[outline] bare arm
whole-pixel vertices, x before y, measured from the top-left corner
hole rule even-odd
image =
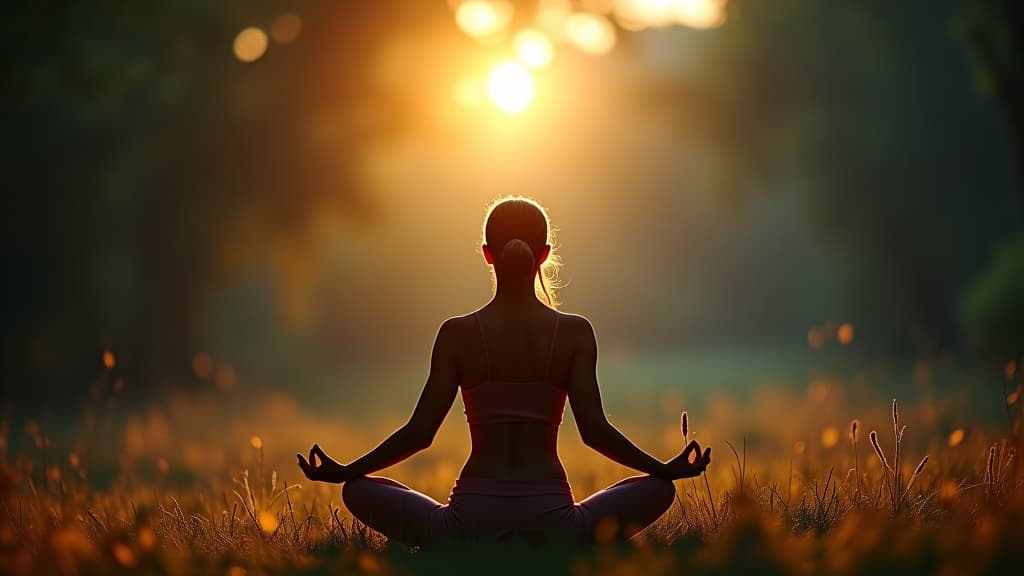
[[[702,455],[700,447],[694,440],[680,454],[667,463],[659,461],[635,445],[608,421],[603,408],[596,374],[597,356],[597,345],[593,327],[583,318],[583,333],[574,352],[568,382],[568,395],[573,413],[582,439],[585,444],[617,463],[657,477],[674,478],[694,476],[700,473],[710,461],[710,447]],[[695,454],[693,463],[689,459]]]
[[[363,476],[393,465],[430,446],[440,426],[452,405],[458,390],[458,382],[455,349],[451,325],[449,321],[442,324],[435,341],[431,359],[430,373],[413,413],[407,422],[371,451],[348,465],[342,465],[330,458],[315,443],[307,462],[301,453],[297,455],[300,467],[309,479],[337,483]],[[316,464],[317,459],[321,460],[321,465]]]

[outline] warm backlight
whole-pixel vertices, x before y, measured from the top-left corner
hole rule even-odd
[[[700,29],[714,28],[722,25],[726,18],[726,0],[675,0],[676,22],[688,27]]]
[[[498,108],[509,114],[518,114],[527,108],[533,99],[534,89],[533,81],[528,71],[516,62],[504,62],[497,65],[491,72],[488,83],[488,95]]]
[[[577,12],[570,16],[565,25],[565,33],[568,40],[584,52],[592,54],[604,54],[610,52],[616,43],[616,36],[614,27],[605,17],[585,12]]]
[[[455,12],[456,22],[460,29],[468,35],[480,39],[496,38],[504,32],[512,17],[512,9],[510,4],[506,2],[475,0],[468,0],[458,5]]]
[[[531,68],[541,68],[546,66],[551,62],[553,55],[553,48],[551,43],[542,31],[527,28],[517,33],[515,39],[515,46],[519,59],[527,66]]]

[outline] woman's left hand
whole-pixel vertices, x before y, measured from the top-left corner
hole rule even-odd
[[[314,481],[320,481],[332,483],[344,483],[348,478],[347,471],[347,467],[339,463],[330,457],[315,443],[310,450],[308,460],[300,453],[297,454],[298,464],[307,478]]]

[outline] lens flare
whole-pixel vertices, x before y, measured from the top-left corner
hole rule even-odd
[[[514,43],[519,59],[527,66],[531,68],[542,68],[548,65],[551,61],[553,57],[553,49],[551,43],[543,32],[535,29],[524,29],[517,33]]]
[[[499,37],[503,34],[512,18],[513,12],[512,6],[508,2],[473,0],[468,0],[458,5],[455,12],[456,23],[463,32],[472,37],[482,40],[493,39]]]
[[[582,51],[592,54],[604,54],[610,52],[614,46],[616,41],[615,29],[608,19],[599,15],[582,12],[571,14],[565,25],[565,34],[568,40]]]
[[[493,69],[488,79],[488,94],[497,107],[508,114],[518,114],[527,108],[533,99],[534,89],[533,79],[524,67],[514,62],[502,62]]]
[[[674,0],[675,7],[675,19],[681,25],[697,29],[706,29],[718,27],[725,23],[726,15],[726,0]]]
[[[628,29],[642,29],[648,27],[659,27],[668,25],[673,21],[674,4],[679,3],[674,0],[615,0],[614,9],[616,19]]]

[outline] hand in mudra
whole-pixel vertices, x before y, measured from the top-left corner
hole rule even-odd
[[[308,479],[315,481],[320,481],[332,483],[344,483],[347,479],[347,467],[339,463],[330,457],[315,443],[309,452],[308,461],[301,453],[297,453],[298,465]]]
[[[709,447],[702,452],[701,447],[697,441],[693,439],[685,448],[681,453],[665,464],[667,478],[673,479],[688,478],[697,476],[704,472],[710,462],[710,458],[711,448]]]

